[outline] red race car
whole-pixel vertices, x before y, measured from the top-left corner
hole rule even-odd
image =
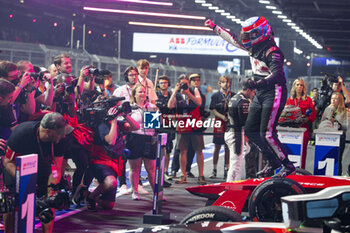
[[[202,212],[192,216],[192,221],[184,219],[181,224],[162,226],[161,225],[135,229],[131,230],[122,230],[114,232],[127,233],[150,233],[154,232],[165,233],[198,233],[202,232],[219,233],[241,233],[245,232],[254,233],[298,233],[302,232],[307,233],[317,233],[321,232],[326,233],[350,232],[350,186],[345,186],[341,185],[339,186],[329,187],[315,193],[282,197],[281,209],[283,217],[283,223],[268,222],[254,222],[244,221],[241,215],[229,209],[219,206],[210,206],[213,211]],[[276,181],[277,179],[268,179]],[[220,216],[223,219],[219,220]],[[224,219],[225,214],[227,218]],[[280,181],[284,179],[278,179]]]
[[[208,198],[207,206],[193,212],[186,216],[182,223],[191,223],[205,220],[228,221],[238,221],[247,218],[252,221],[269,222],[282,222],[282,218],[281,197],[291,195],[311,193],[315,193],[328,187],[343,186],[350,185],[350,178],[340,177],[312,176],[314,175],[292,175],[285,178],[258,178],[233,182],[225,182],[201,186],[189,187],[185,189],[195,195]],[[243,217],[239,215],[243,212],[249,212],[249,217]],[[216,208],[216,206],[225,207],[232,211],[227,211],[222,208]]]

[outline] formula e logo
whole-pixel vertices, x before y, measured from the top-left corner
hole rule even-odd
[[[161,116],[160,118],[161,114],[158,110],[157,112],[144,112],[144,114],[143,119],[144,117],[143,127],[146,129],[156,129],[160,128]]]

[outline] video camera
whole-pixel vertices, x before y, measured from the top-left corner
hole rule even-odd
[[[109,121],[113,119],[119,115],[123,113],[128,115],[131,111],[132,107],[131,107],[129,102],[125,102],[120,106],[118,106],[117,110],[118,110],[116,114],[112,115],[108,115],[108,112],[111,107],[117,106],[118,102],[126,99],[124,98],[126,97],[118,97],[112,96],[107,99],[95,102],[94,102],[87,107],[82,109],[81,111],[82,115],[82,120],[83,122],[87,122],[92,127],[96,126],[101,122],[105,121]],[[97,106],[92,106],[94,105],[99,105]]]
[[[319,100],[316,107],[317,107],[318,111],[317,116],[319,119],[322,115],[324,110],[330,103],[330,96],[332,88],[332,83],[338,83],[339,80],[338,80],[337,76],[323,72],[320,73],[324,75],[324,79],[321,81],[320,96]]]
[[[70,201],[68,192],[67,187],[64,186],[62,181],[60,184],[54,185],[51,184],[49,187],[51,187],[56,191],[54,195],[48,197],[46,196],[39,198],[36,199],[36,215],[40,220],[40,221],[44,223],[48,223],[54,219],[54,216],[52,211],[51,208],[58,210],[68,209],[70,206]]]
[[[333,75],[323,72],[320,73],[324,75],[324,79],[321,82],[321,91],[320,95],[327,95],[328,97],[330,90],[331,92],[332,86],[331,88],[331,83],[338,83],[338,79],[337,76]]]

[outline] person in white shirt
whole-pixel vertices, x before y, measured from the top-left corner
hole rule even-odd
[[[129,101],[131,100],[132,92],[133,87],[138,83],[138,75],[139,77],[138,69],[134,66],[130,66],[125,69],[124,74],[124,80],[126,84],[118,88],[113,92],[113,96],[120,97],[125,97],[125,101]],[[128,195],[129,193],[126,183],[126,164],[127,160],[125,158],[124,162],[123,171],[121,176],[118,176],[119,185],[120,187],[119,194],[124,195]],[[140,194],[149,194],[149,192],[143,188],[141,180],[139,183],[138,192]]]
[[[146,91],[144,87],[140,84],[136,84],[133,89],[132,92],[131,104],[139,107],[132,111],[130,116],[140,125],[140,129],[133,131],[127,135],[128,139],[127,138],[126,148],[130,149],[130,154],[128,156],[128,160],[130,167],[129,179],[132,187],[132,200],[140,200],[139,193],[140,185],[139,187],[140,172],[143,162],[148,175],[148,179],[153,192],[154,190],[155,175],[156,161],[156,150],[157,148],[156,137],[153,137],[156,133],[154,129],[145,129],[143,126],[143,117],[145,111],[155,111],[159,109],[153,104],[148,102],[146,98]]]
[[[155,104],[155,103],[158,98],[156,94],[155,89],[153,83],[150,79],[147,78],[147,76],[149,69],[149,62],[145,59],[140,59],[137,63],[137,67],[139,75],[138,80],[139,83],[145,88],[146,92],[147,99],[150,103]]]
[[[128,66],[124,72],[124,79],[126,83],[125,85],[121,86],[118,88],[113,92],[113,96],[120,97],[125,97],[125,100],[123,101],[130,101],[131,97],[131,93],[132,89],[134,86],[138,81],[138,74],[139,76],[138,70],[137,68],[133,66]]]

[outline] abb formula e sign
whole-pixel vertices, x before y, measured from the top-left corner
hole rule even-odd
[[[248,53],[245,51],[237,48],[227,42],[220,37],[215,35],[210,36],[206,35],[175,34],[144,33],[134,33],[133,38],[133,52],[165,53],[174,54],[184,54],[207,55],[216,55],[239,56],[248,56]]]

